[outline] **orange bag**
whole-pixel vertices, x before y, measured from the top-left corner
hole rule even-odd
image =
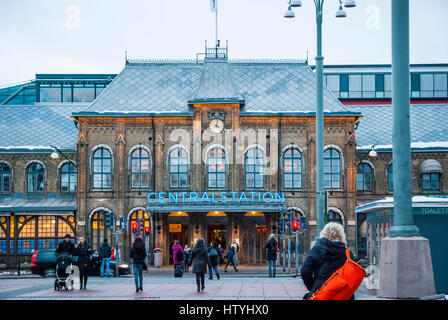
[[[310,296],[309,300],[347,300],[351,298],[362,282],[366,274],[365,270],[359,265],[357,263],[350,259],[350,255],[349,250],[346,250],[347,259],[343,266],[333,273],[317,291]]]

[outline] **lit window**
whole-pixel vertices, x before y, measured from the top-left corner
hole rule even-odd
[[[110,229],[109,228],[105,228],[105,211],[101,210],[96,212],[92,215],[92,216],[90,220],[91,234],[92,238],[92,242],[91,244],[92,248],[99,248],[105,238],[109,239],[109,244],[113,243],[112,242]]]

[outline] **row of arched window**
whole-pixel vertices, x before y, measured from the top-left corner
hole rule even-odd
[[[27,193],[34,194],[44,193],[46,174],[46,170],[42,162],[37,161],[33,161],[25,167],[26,181],[26,189]],[[75,165],[71,162],[67,161],[61,165],[59,170],[60,186],[60,191],[66,193],[76,193],[77,181],[77,171]],[[10,193],[11,189],[12,173],[11,166],[5,162],[0,162],[0,193]]]

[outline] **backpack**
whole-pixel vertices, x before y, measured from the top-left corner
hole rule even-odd
[[[184,256],[181,250],[178,250],[176,254],[176,258],[178,262],[179,260],[179,262],[184,260]]]
[[[312,294],[309,300],[349,300],[358,288],[363,280],[366,274],[364,269],[350,258],[349,250],[346,250],[347,259],[341,268],[340,268],[333,273],[316,292]]]
[[[218,255],[218,253],[215,248],[212,247],[210,251],[208,253],[208,257],[210,258],[217,257]]]

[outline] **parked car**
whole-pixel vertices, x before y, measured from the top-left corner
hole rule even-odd
[[[31,261],[31,270],[32,274],[41,275],[45,277],[54,277],[56,268],[56,253],[54,249],[43,249],[34,251]],[[88,275],[100,275],[100,270],[102,259],[99,255],[97,251],[95,251],[92,257],[88,266]],[[128,263],[119,260],[118,269],[119,275],[130,274],[130,269]],[[115,271],[116,261],[111,259],[110,264],[110,270],[111,276],[115,276]],[[76,264],[77,260],[77,255],[72,258],[73,264]]]

